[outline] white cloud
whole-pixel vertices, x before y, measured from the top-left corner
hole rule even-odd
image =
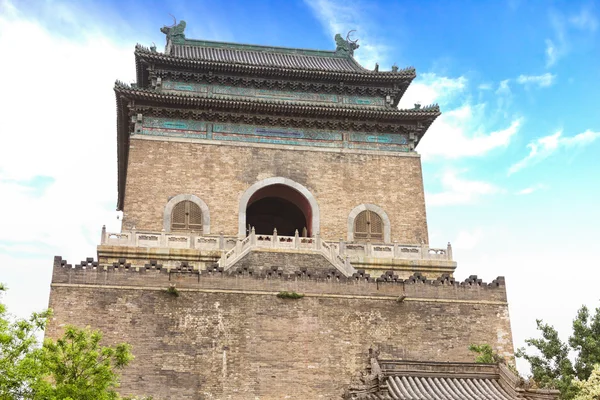
[[[502,80],[499,84],[498,88],[495,93],[498,95],[510,95],[513,93],[512,92],[509,85],[509,79],[505,79],[507,80]]]
[[[463,76],[456,78],[450,78],[436,75],[435,73],[423,73],[411,84],[406,92],[401,99],[400,108],[412,108],[416,102],[425,105],[429,105],[434,103],[447,104],[464,92],[467,86],[467,79]]]
[[[436,193],[426,193],[426,201],[428,206],[436,206],[459,205],[469,204],[477,202],[481,196],[503,193],[503,189],[487,182],[474,180],[469,180],[459,177],[456,171],[448,170],[443,173],[440,181],[443,191]]]
[[[514,118],[510,125],[493,131],[487,127],[488,123],[486,116],[486,103],[480,103],[472,104],[468,93],[468,81],[465,77],[451,78],[440,76],[433,73],[425,73],[411,84],[401,100],[398,108],[412,108],[415,103],[427,104],[438,103],[442,106],[443,111],[441,116],[432,124],[418,146],[418,150],[425,159],[431,159],[435,157],[454,158],[481,156],[497,148],[502,148],[507,146],[512,138],[518,131],[522,123],[521,118]]]
[[[479,228],[471,232],[464,230],[460,231],[455,239],[452,243],[453,248],[456,249],[470,250],[476,247],[478,243],[480,243],[483,238],[483,231]]]
[[[373,31],[368,20],[363,17],[368,14],[367,10],[363,10],[359,4],[354,3],[350,4],[340,0],[305,0],[305,2],[312,10],[316,17],[321,23],[333,39],[334,35],[338,33],[345,37],[345,34],[351,30],[356,30],[356,34],[360,41],[359,43],[360,47],[355,51],[354,56],[360,64],[369,69],[374,68],[375,63],[379,63],[384,71],[386,62],[387,46],[383,45],[380,40],[377,40],[371,36]]]
[[[517,195],[528,195],[540,190],[546,189],[547,187],[546,185],[542,184],[537,184],[523,189],[516,192]]]
[[[559,57],[562,57],[563,50],[559,50],[559,49],[553,41],[549,39],[546,39],[545,44],[546,42],[546,47],[545,51],[546,55],[546,67],[548,68],[553,66],[557,61]]]
[[[539,87],[548,87],[552,85],[556,79],[556,75],[549,73],[545,73],[540,75],[520,75],[517,79],[517,83],[524,85],[536,85]]]
[[[550,156],[561,148],[570,148],[584,146],[590,144],[600,137],[600,132],[596,132],[589,130],[571,137],[562,137],[563,132],[561,130],[553,134],[535,140],[527,145],[530,152],[526,157],[512,165],[509,169],[508,174],[512,174],[528,166],[536,164]]]
[[[0,146],[0,193],[7,194],[0,197],[0,209],[7,210],[3,215],[0,236],[3,252],[36,248],[45,249],[47,266],[51,265],[53,253],[65,256],[76,262],[87,256],[94,255],[102,225],[107,224],[110,229],[120,229],[114,209],[116,202],[116,183],[115,101],[112,87],[116,78],[133,81],[133,41],[123,45],[97,32],[92,16],[78,15],[76,26],[69,26],[70,15],[62,13],[60,19],[66,28],[73,28],[79,34],[67,36],[52,32],[35,20],[26,17],[11,3],[5,1],[0,4],[0,49],[19,62],[0,64],[0,75],[12,77],[4,81],[0,107],[3,111],[2,126],[6,145]],[[46,186],[40,189],[34,177],[48,177]],[[34,257],[36,253],[24,251],[21,258]],[[22,43],[36,43],[35,51]],[[19,40],[15,40],[13,32],[19,32]]]

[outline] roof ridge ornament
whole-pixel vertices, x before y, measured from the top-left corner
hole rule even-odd
[[[169,14],[173,18],[174,22],[172,26],[164,26],[159,30],[167,36],[167,41],[171,40],[176,43],[184,43],[185,39],[184,31],[186,26],[186,22],[182,19],[177,25],[177,20],[173,15]]]
[[[335,35],[336,47],[336,53],[346,55],[353,56],[354,50],[359,48],[358,39],[354,40],[351,39],[351,34],[357,30],[350,30],[347,34],[346,39],[343,39],[340,33]]]

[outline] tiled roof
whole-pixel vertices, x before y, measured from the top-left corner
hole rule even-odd
[[[386,381],[390,397],[395,400],[417,400],[426,399],[449,400],[475,399],[482,400],[511,400],[515,398],[509,395],[499,384],[496,379],[467,379],[395,376],[391,376]]]
[[[153,89],[135,88],[117,81],[115,85],[115,92],[137,99],[144,99],[165,104],[174,104],[206,108],[211,107],[227,109],[248,109],[270,113],[275,111],[299,114],[306,116],[341,116],[353,118],[386,119],[395,119],[399,118],[416,119],[429,118],[429,124],[440,114],[439,106],[435,104],[417,109],[400,109],[388,107],[379,107],[367,108],[356,105],[343,105],[345,106],[265,99],[240,99],[234,96],[224,96],[214,95],[209,97],[181,94],[162,93]]]
[[[398,360],[380,360],[375,357],[371,356],[370,361],[369,375],[357,382],[353,383],[344,395],[344,399],[349,400],[519,400],[557,400],[559,394],[558,390],[536,389],[525,387],[522,381],[504,365],[467,363],[429,362]]]
[[[226,47],[205,47],[186,45],[181,45],[174,44],[169,55],[190,59],[218,62],[237,63],[242,64],[275,67],[316,70],[324,71],[367,72],[367,70],[363,68],[351,57],[335,56],[333,51],[330,56],[287,53],[275,51],[260,51],[249,49],[234,49]]]

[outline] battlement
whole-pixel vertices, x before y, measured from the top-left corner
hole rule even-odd
[[[293,273],[286,273],[282,267],[273,266],[269,268],[255,269],[246,265],[228,270],[214,264],[202,270],[197,269],[187,262],[181,262],[179,266],[173,268],[165,267],[155,259],[141,267],[132,266],[125,258],[108,265],[104,265],[90,257],[74,266],[58,256],[54,259],[53,285],[85,285],[118,287],[122,289],[163,289],[174,286],[182,290],[209,291],[213,290],[273,295],[281,291],[293,291],[310,296],[357,296],[385,300],[412,301],[418,299],[427,301],[490,302],[507,302],[504,277],[499,277],[486,284],[474,274],[460,283],[447,273],[435,279],[430,279],[418,272],[414,273],[407,279],[399,278],[392,270],[377,277],[372,276],[363,270],[359,270],[351,276],[347,277],[334,268],[326,269],[301,268]]]

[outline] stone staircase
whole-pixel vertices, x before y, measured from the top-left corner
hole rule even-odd
[[[226,271],[232,268],[246,258],[251,258],[259,265],[267,267],[264,263],[272,263],[268,267],[279,264],[282,268],[288,262],[290,266],[299,267],[305,267],[312,262],[314,267],[327,262],[346,277],[352,276],[356,271],[349,261],[348,257],[342,257],[339,253],[339,247],[321,240],[318,234],[315,238],[300,237],[297,230],[295,236],[279,236],[275,228],[273,235],[257,235],[253,228],[249,236],[238,242],[234,248],[224,253],[218,263],[221,268]],[[260,252],[262,257],[248,256],[252,251]]]

